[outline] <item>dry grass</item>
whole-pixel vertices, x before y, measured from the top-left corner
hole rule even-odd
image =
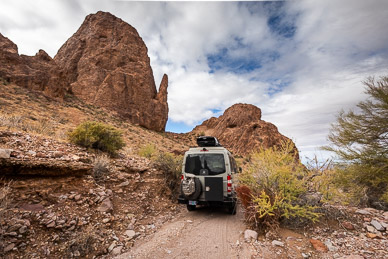
[[[12,182],[7,182],[0,187],[0,218],[1,218],[11,202],[11,197],[10,197]]]
[[[38,92],[33,92],[13,84],[10,84],[5,87],[0,87],[0,130],[15,131],[23,131],[32,134],[36,134],[62,141],[67,139],[66,134],[82,122],[90,120],[102,122],[113,126],[123,132],[123,137],[129,150],[123,151],[124,155],[129,153],[136,154],[141,148],[152,142],[161,151],[167,152],[173,150],[185,150],[189,147],[168,138],[163,134],[151,131],[126,121],[113,112],[84,103],[80,100],[73,96],[62,101],[58,101],[47,98]]]
[[[105,177],[109,174],[110,170],[109,171],[110,160],[108,156],[104,154],[96,157],[93,162],[93,176],[96,181],[101,181],[105,179]]]

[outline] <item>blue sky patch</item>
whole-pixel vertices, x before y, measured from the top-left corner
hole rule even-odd
[[[228,71],[237,74],[242,74],[246,73],[251,72],[262,67],[261,61],[255,57],[240,57],[234,58],[229,55],[229,50],[225,48],[221,48],[217,53],[208,55],[207,57],[208,65],[210,69],[210,73],[214,73],[218,70]]]
[[[170,119],[169,118],[167,122],[166,128],[165,130],[169,132],[179,133],[183,133],[190,132],[193,128],[193,127],[188,125],[183,122],[175,122]]]

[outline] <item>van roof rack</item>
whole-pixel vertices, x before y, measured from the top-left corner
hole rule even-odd
[[[201,136],[197,138],[197,145],[200,147],[221,147],[221,144],[219,142],[216,137],[208,136]]]

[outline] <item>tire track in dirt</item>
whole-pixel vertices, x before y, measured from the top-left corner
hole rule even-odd
[[[242,242],[243,237],[242,234],[245,229],[242,212],[238,211],[237,215],[231,215],[221,208],[200,208],[191,212],[184,212],[173,221],[165,225],[155,233],[144,240],[138,241],[130,251],[119,256],[115,259],[138,258],[180,258],[226,258],[251,258],[253,252],[247,243]]]

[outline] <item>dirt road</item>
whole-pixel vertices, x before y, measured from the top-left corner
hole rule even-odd
[[[181,214],[172,222],[165,225],[155,233],[146,239],[137,242],[131,251],[116,257],[116,259],[133,258],[216,258],[251,258],[252,252],[247,244],[243,242],[243,232],[245,229],[242,212],[238,211],[237,215],[231,215],[221,208],[200,208],[195,211],[190,212],[186,211]]]

